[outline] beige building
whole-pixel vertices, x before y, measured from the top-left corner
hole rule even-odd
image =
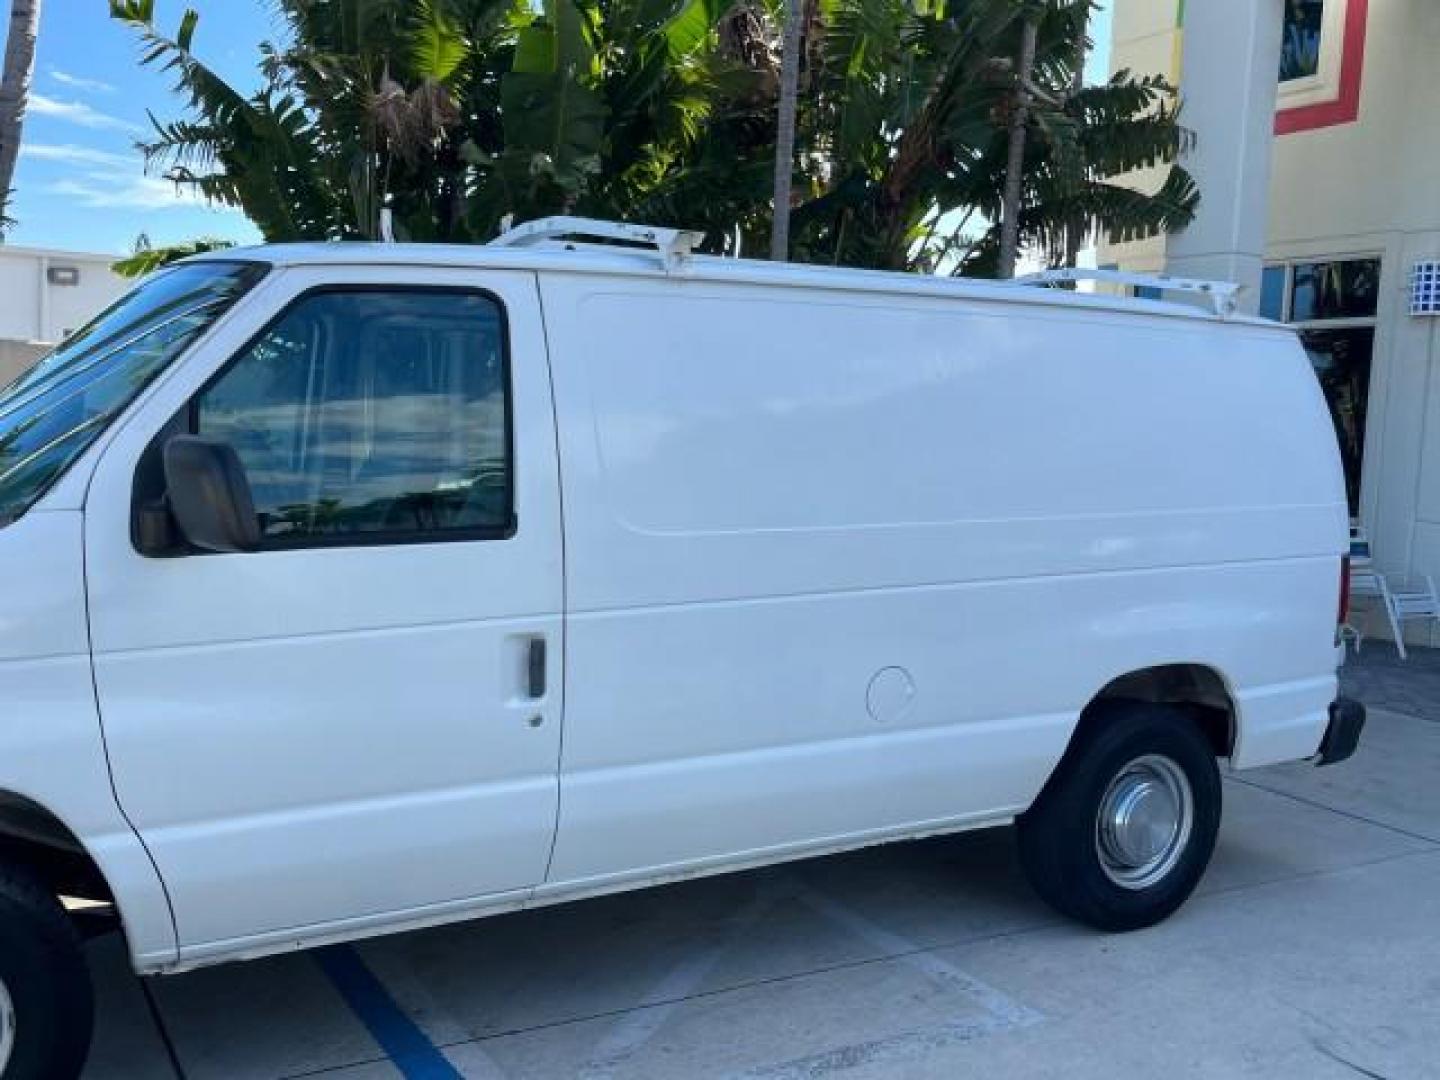
[[[1171,74],[1184,89],[1186,124],[1197,130],[1197,145],[1187,161],[1200,182],[1205,205],[1195,227],[1169,241],[1103,249],[1099,262],[1134,269],[1231,278],[1250,286],[1250,303],[1265,315],[1297,324],[1335,416],[1355,513],[1369,529],[1380,569],[1398,577],[1440,573],[1440,301],[1426,305],[1425,289],[1440,292],[1440,0],[1115,0],[1112,67]]]
[[[128,288],[131,283],[110,271],[116,256],[45,250],[0,245],[0,386],[7,383],[67,335],[84,324]]]

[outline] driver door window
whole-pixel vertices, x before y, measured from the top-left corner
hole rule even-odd
[[[473,290],[387,289],[320,290],[302,297],[223,371],[196,400],[192,416],[195,433],[231,443],[245,468],[267,547],[288,547],[502,537],[514,532],[504,315],[496,299]]]

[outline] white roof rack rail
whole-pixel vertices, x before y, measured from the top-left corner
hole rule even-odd
[[[681,264],[704,239],[704,232],[566,216],[553,216],[532,221],[510,228],[489,242],[489,246],[524,247],[565,238],[615,240],[652,246],[660,256],[663,267],[668,272],[678,269]]]
[[[1237,309],[1238,297],[1243,287],[1234,283],[1180,278],[1162,274],[1149,274],[1086,268],[1063,268],[1031,274],[1014,279],[1014,285],[1048,286],[1085,280],[1155,289],[1164,292],[1175,292],[1201,295],[1207,299],[1215,314],[1222,319],[1234,314]]]

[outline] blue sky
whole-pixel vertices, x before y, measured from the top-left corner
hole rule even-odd
[[[137,38],[127,27],[108,19],[108,0],[46,0],[43,6],[31,100],[27,114],[10,215],[19,223],[7,239],[15,245],[113,253],[128,252],[142,231],[158,245],[210,234],[250,242],[259,235],[239,212],[211,209],[191,198],[176,197],[173,184],[146,174],[133,143],[148,132],[147,108],[163,119],[179,117],[181,101],[171,92],[172,80],[157,69],[140,67]],[[264,0],[157,0],[157,24],[172,33],[187,5],[201,11],[195,49],[237,86],[254,85],[258,42],[275,35],[271,13]]]
[[[157,69],[140,67],[137,38],[127,27],[108,19],[108,0],[44,0],[35,74],[10,213],[19,223],[8,238],[14,245],[112,253],[129,252],[142,231],[158,246],[209,234],[249,243],[259,239],[257,232],[239,212],[215,209],[176,193],[173,185],[156,176],[146,176],[134,143],[148,132],[147,109],[163,120],[180,117],[182,101],[171,92],[172,80]],[[277,37],[278,30],[266,0],[156,0],[157,23],[167,34],[175,29],[186,6],[201,12],[194,50],[239,89],[255,86],[259,42]],[[1098,17],[1091,34],[1100,46],[1091,58],[1091,77],[1103,78],[1108,64],[1109,10]]]

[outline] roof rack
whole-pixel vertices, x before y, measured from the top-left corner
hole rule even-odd
[[[1243,287],[1234,283],[1180,278],[1162,274],[1149,274],[1110,270],[1082,268],[1063,268],[1031,274],[1014,279],[1014,285],[1048,286],[1085,280],[1155,289],[1164,292],[1175,292],[1200,295],[1208,300],[1214,314],[1223,319],[1235,314],[1238,304],[1238,297]]]
[[[602,239],[649,245],[657,251],[666,272],[675,271],[704,239],[704,232],[566,216],[553,216],[532,221],[510,228],[489,242],[489,246],[525,247],[565,238]]]

